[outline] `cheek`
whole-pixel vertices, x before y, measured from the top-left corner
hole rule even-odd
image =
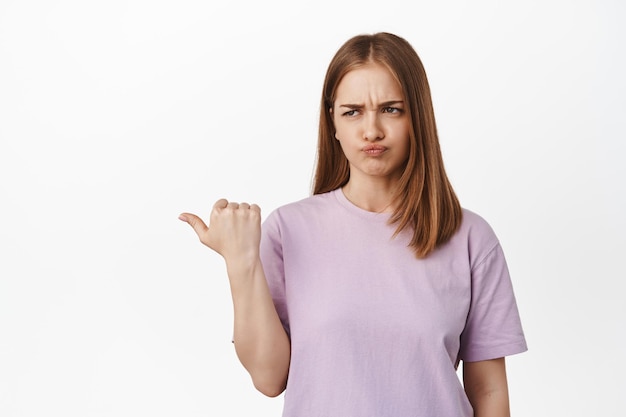
[[[404,125],[401,124],[397,125],[393,125],[389,126],[389,128],[387,132],[389,136],[395,138],[398,144],[402,143],[404,145],[408,146],[409,140],[409,129]]]
[[[340,123],[335,123],[335,138],[339,140],[347,140],[354,136],[354,128],[351,129],[351,128],[344,123],[338,122]]]

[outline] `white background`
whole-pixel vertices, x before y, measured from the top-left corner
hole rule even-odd
[[[278,206],[310,195],[320,92],[326,65],[341,43],[356,34],[390,30],[408,39],[419,53],[429,74],[446,168],[464,206],[484,216],[496,230],[507,254],[530,351],[507,359],[513,416],[621,416],[626,408],[624,350],[625,310],[623,296],[625,241],[625,167],[626,112],[625,5],[618,1],[355,1],[251,1],[230,2],[145,0],[73,1],[2,0],[0,12],[0,416],[279,416],[283,398],[268,399],[254,390],[230,343],[232,320],[230,296],[222,260],[199,243],[190,228],[176,218],[182,210],[207,216],[214,201],[221,197],[259,203],[265,215]]]

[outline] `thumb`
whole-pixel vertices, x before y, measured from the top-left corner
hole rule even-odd
[[[189,213],[181,213],[178,218],[183,221],[189,224],[197,234],[201,241],[208,231],[208,227],[203,220],[199,217],[193,214]]]

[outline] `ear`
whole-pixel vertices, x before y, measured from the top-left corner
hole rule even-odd
[[[329,113],[331,117],[331,121],[332,120],[333,112],[333,108],[331,105],[328,109]],[[336,140],[339,140],[338,136],[337,138],[336,130],[333,135]],[[333,124],[334,126],[334,121]]]

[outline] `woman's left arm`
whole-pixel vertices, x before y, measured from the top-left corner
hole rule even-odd
[[[463,378],[465,390],[470,402],[474,408],[474,417],[510,417],[509,399],[505,361],[504,357],[497,359],[463,363]]]

